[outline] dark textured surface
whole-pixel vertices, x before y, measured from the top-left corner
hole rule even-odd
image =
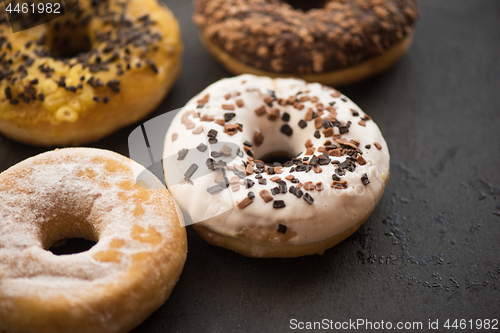
[[[134,332],[266,332],[287,331],[291,317],[303,321],[318,321],[325,318],[340,322],[362,318],[374,321],[422,321],[427,332],[428,319],[439,320],[440,332],[448,332],[442,327],[446,319],[500,318],[500,172],[500,92],[500,2],[493,0],[423,0],[414,44],[403,60],[387,73],[362,83],[340,89],[376,120],[384,135],[391,151],[391,178],[379,206],[357,233],[321,256],[282,260],[249,259],[225,250],[207,245],[190,228],[188,260],[180,280],[169,300]],[[228,75],[202,48],[191,20],[191,3],[185,0],[167,1],[181,22],[185,46],[184,67],[181,77],[169,96],[152,116],[180,107],[210,83]],[[0,136],[0,171],[43,150],[18,144]],[[110,149],[128,155],[127,136],[137,124],[91,146]]]

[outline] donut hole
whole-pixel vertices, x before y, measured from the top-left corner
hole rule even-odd
[[[282,165],[289,161],[293,159],[294,157],[293,155],[286,151],[276,151],[264,155],[260,158],[257,158],[262,161],[266,164],[272,166],[280,166],[275,163],[280,163],[278,164]]]
[[[265,138],[266,143],[259,146],[254,145],[252,151],[255,159],[263,161],[266,165],[273,166],[280,166],[276,163],[283,165],[302,153],[300,142],[296,142],[295,138],[285,139],[283,135],[272,136],[266,134],[270,132],[279,131],[279,128],[261,129],[262,133]]]
[[[327,1],[328,0],[283,0],[283,2],[288,4],[294,8],[296,10],[300,10],[304,12],[311,11],[309,10],[316,9],[321,9],[325,8]]]
[[[82,238],[71,238],[69,239],[65,239],[57,241],[49,247],[48,251],[49,251],[56,255],[67,255],[85,252],[91,249],[97,242],[90,240]]]
[[[65,20],[57,19],[48,24],[46,35],[46,43],[50,54],[56,58],[72,58],[91,51],[92,47],[92,41],[90,27],[89,23],[76,18],[72,20],[66,19]]]
[[[99,240],[98,232],[94,227],[92,223],[91,212],[92,206],[87,204],[92,202],[83,200],[83,203],[71,202],[71,196],[68,202],[68,207],[75,207],[75,212],[68,212],[65,208],[56,210],[63,205],[55,205],[44,212],[48,215],[42,216],[43,221],[41,224],[40,235],[43,248],[48,251],[56,255],[66,255],[80,253],[90,250]],[[64,202],[64,197],[59,199]]]

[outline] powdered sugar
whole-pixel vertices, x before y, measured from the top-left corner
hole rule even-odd
[[[162,186],[160,181],[138,164],[117,154],[97,149],[73,148],[46,153],[29,159],[0,174],[0,296],[57,294],[77,296],[85,294],[85,290],[94,288],[96,282],[103,283],[108,282],[131,267],[131,256],[137,253],[150,251],[159,244],[167,244],[172,236],[171,227],[177,216],[176,209],[168,210],[167,205],[173,203],[169,194]],[[58,257],[46,250],[57,240],[77,237],[97,241],[96,245],[86,252]],[[135,178],[140,173],[142,180],[151,190],[136,186]]]

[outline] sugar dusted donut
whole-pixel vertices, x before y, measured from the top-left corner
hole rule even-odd
[[[414,24],[418,16],[417,0],[352,0],[346,1],[326,0],[196,0],[194,20],[201,31],[201,39],[209,51],[233,74],[249,73],[258,75],[278,77],[290,76],[302,78],[310,82],[318,82],[334,86],[352,83],[368,77],[387,69],[404,55],[411,43],[413,36]]]
[[[181,226],[183,218],[171,196],[158,179],[130,159],[109,151],[80,148],[71,148],[45,153],[28,159],[0,174],[0,332],[76,333],[127,332],[140,323],[167,299],[179,277],[185,261],[187,248],[185,229]],[[97,242],[89,251],[74,254],[57,256],[46,250],[57,241],[69,238],[83,238]]]
[[[243,75],[216,82],[192,99],[174,118],[165,138],[164,162],[167,185],[181,208],[191,216],[194,228],[207,242],[253,257],[295,257],[323,252],[352,234],[370,215],[381,197],[389,175],[389,154],[387,145],[377,125],[355,104],[336,90],[316,83],[310,84],[298,79],[274,79],[249,75]],[[289,159],[282,163],[271,163],[277,154]],[[180,171],[174,174],[175,164]]]
[[[0,60],[3,64],[0,70],[0,133],[15,140],[34,145],[53,146],[79,145],[100,139],[120,128],[137,121],[156,108],[173,85],[179,73],[182,48],[178,23],[170,11],[155,0],[80,0],[76,8],[59,18],[34,28],[14,33],[9,26],[3,3],[0,3]]]

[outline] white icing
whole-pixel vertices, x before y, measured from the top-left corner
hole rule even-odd
[[[337,167],[332,164],[321,166],[322,172],[292,172],[302,182],[323,182],[324,191],[305,191],[315,199],[312,205],[290,193],[274,195],[273,200],[283,200],[287,207],[280,209],[273,208],[273,202],[265,203],[258,193],[264,189],[269,191],[278,185],[269,179],[274,176],[261,173],[267,180],[267,185],[260,185],[253,174],[246,177],[256,182],[252,188],[246,189],[242,186],[238,192],[232,192],[230,188],[212,195],[208,193],[207,176],[196,178],[196,172],[192,178],[192,184],[185,182],[168,188],[182,209],[190,215],[195,222],[202,221],[202,225],[222,234],[236,237],[240,230],[249,226],[275,226],[283,224],[298,234],[288,241],[293,244],[307,244],[320,241],[339,234],[360,222],[370,214],[383,191],[389,172],[389,154],[387,145],[377,125],[371,120],[366,121],[366,128],[358,124],[364,113],[359,107],[345,96],[332,97],[333,89],[316,83],[311,84],[297,79],[274,79],[249,75],[244,75],[217,81],[189,101],[173,120],[165,138],[164,159],[176,155],[183,148],[193,149],[203,142],[209,146],[205,158],[198,161],[199,168],[206,168],[205,162],[211,145],[207,143],[207,134],[211,128],[218,132],[217,138],[219,142],[231,142],[237,144],[243,152],[243,141],[253,142],[255,131],[260,131],[265,139],[260,147],[252,146],[256,160],[270,153],[284,150],[294,156],[305,157],[305,142],[310,139],[316,148],[322,146],[327,139],[334,141],[331,137],[316,139],[314,121],[309,121],[303,130],[297,125],[309,108],[317,109],[310,101],[304,102],[304,109],[299,111],[291,105],[281,106],[274,102],[272,106],[280,109],[280,119],[269,121],[265,115],[260,117],[253,111],[264,104],[263,99],[271,94],[267,90],[275,90],[276,97],[286,99],[300,92],[309,91],[309,97],[316,96],[325,107],[334,101],[338,119],[341,123],[352,122],[349,132],[342,135],[344,139],[360,141],[359,147],[367,163],[363,165],[356,164],[355,172],[347,172],[340,180],[347,180],[348,188],[344,190],[331,188],[332,175]],[[223,132],[224,128],[214,122],[203,122],[193,111],[222,120],[226,112],[233,112],[237,115],[228,124],[243,123],[243,131],[231,136]],[[228,202],[228,194],[236,204],[245,198],[250,190],[256,195],[253,203],[241,210]],[[289,137],[279,131],[284,122],[281,116],[285,111],[291,116],[287,123],[293,128],[293,135]],[[234,111],[221,109],[224,104],[234,104],[237,99],[244,100],[244,108],[236,107]],[[287,182],[287,188],[297,186],[284,178],[291,173],[288,166],[279,177]],[[209,102],[203,108],[197,108],[197,101],[210,94]],[[197,136],[191,133],[199,126],[203,126],[203,132]],[[361,178],[366,173],[371,184],[363,185]],[[182,117],[195,125],[188,130]],[[247,155],[235,159],[236,165],[247,159]],[[225,95],[237,93],[241,95],[226,100]],[[344,162],[345,156],[329,158]],[[351,109],[358,111],[360,117],[354,117]],[[168,186],[168,165],[164,166]],[[379,150],[373,144],[379,142],[383,149]],[[231,171],[227,171],[228,180],[234,175]],[[328,118],[328,110],[321,117]],[[172,142],[174,132],[178,137]],[[371,143],[371,149],[364,148]],[[316,151],[314,155],[322,155]]]

